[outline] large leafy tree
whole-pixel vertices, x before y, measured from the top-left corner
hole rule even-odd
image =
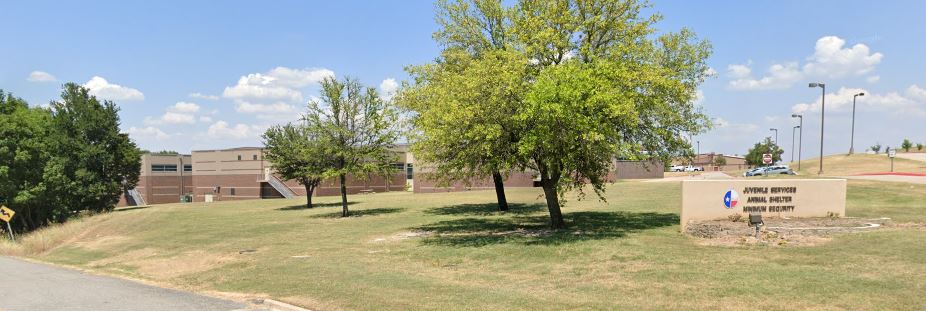
[[[87,210],[94,212],[111,211],[124,191],[133,187],[137,184],[140,172],[140,151],[127,135],[119,132],[119,108],[111,101],[100,101],[85,88],[73,83],[69,83],[64,86],[60,101],[51,102],[52,119],[51,124],[52,128],[51,147],[53,154],[45,171],[45,181],[50,192],[59,206],[65,206],[72,211]]]
[[[68,215],[66,207],[50,204],[46,184],[43,177],[46,165],[52,153],[48,148],[51,128],[51,114],[47,108],[30,108],[25,101],[0,91],[0,204],[7,205],[17,213],[12,222],[15,231],[28,231],[36,229],[52,221],[62,220]]]
[[[357,80],[346,78],[341,81],[328,77],[321,82],[320,100],[309,101],[307,114],[303,118],[310,131],[317,134],[326,154],[332,155],[334,164],[325,171],[325,177],[338,177],[342,201],[342,217],[349,216],[347,200],[346,177],[349,174],[357,178],[394,171],[389,169],[396,156],[395,152],[391,150],[400,134],[397,111],[391,103],[382,99],[374,88],[362,86]]]
[[[528,56],[536,63],[537,77],[517,117],[527,125],[521,136],[519,151],[528,161],[529,166],[539,170],[553,229],[565,227],[560,209],[565,191],[576,189],[581,193],[585,184],[591,184],[598,197],[603,199],[604,179],[614,157],[637,160],[660,159],[664,161],[675,155],[690,153],[691,145],[684,139],[687,134],[700,132],[710,126],[707,117],[692,104],[697,86],[703,82],[707,68],[705,61],[710,53],[710,46],[687,30],[656,35],[654,25],[659,19],[658,15],[646,16],[641,12],[648,4],[633,0],[619,1],[590,0],[556,1],[523,0],[518,3],[514,19],[514,28]]]
[[[505,162],[539,171],[553,228],[565,228],[561,210],[565,191],[579,190],[580,196],[585,185],[590,184],[601,200],[606,175],[614,158],[637,160],[667,160],[676,156],[691,156],[691,147],[685,136],[705,130],[709,125],[708,119],[693,103],[697,87],[703,82],[707,71],[705,60],[710,54],[710,45],[687,30],[656,34],[655,24],[662,17],[643,13],[648,3],[632,0],[562,0],[556,1],[520,0],[511,8],[501,8],[497,1],[460,2],[450,16],[465,16],[464,12],[479,12],[479,18],[463,19],[461,30],[438,32],[438,41],[454,38],[448,47],[461,49],[480,60],[467,63],[466,70],[473,70],[482,61],[500,54],[486,52],[494,33],[505,39],[503,46],[491,49],[518,54],[505,56],[504,73],[521,78],[504,80],[527,83],[523,89],[507,87],[516,83],[499,84],[512,95],[502,100],[460,106],[459,102],[445,99],[463,95],[453,94],[426,103],[432,107],[446,104],[457,105],[463,113],[447,109],[434,122],[477,123],[479,114],[468,111],[482,109],[479,113],[488,114],[499,111],[506,125],[508,144],[515,148],[514,154],[502,156]],[[498,84],[496,75],[470,76],[469,85],[487,85]],[[452,68],[450,55],[446,49],[438,63],[428,66]],[[416,84],[420,85],[430,82],[427,74],[418,74]],[[441,138],[469,140],[468,136],[446,131],[457,135]],[[501,25],[486,28],[479,25]],[[416,125],[429,125],[420,121]]]
[[[755,143],[753,147],[749,149],[745,157],[745,159],[748,165],[764,165],[763,160],[763,154],[772,154],[773,163],[777,163],[781,161],[781,156],[785,153],[783,149],[772,141],[771,137],[766,137],[765,139],[759,142]]]
[[[511,47],[510,9],[503,7],[500,0],[446,1],[437,4],[439,30],[434,34],[435,39],[445,47],[436,63],[407,68],[416,82],[399,95],[399,104],[415,112],[414,121],[417,129],[412,150],[417,158],[435,170],[428,177],[437,180],[440,185],[458,182],[469,183],[476,179],[491,176],[495,187],[499,211],[508,210],[503,181],[505,177],[518,163],[515,157],[518,127],[512,115],[526,90],[526,58]]]
[[[331,154],[327,154],[328,149],[324,148],[319,136],[306,126],[292,123],[280,126],[273,126],[263,134],[265,157],[272,165],[275,172],[283,178],[288,180],[292,179],[296,180],[305,187],[307,200],[306,207],[312,208],[312,196],[316,188],[324,178],[326,171],[333,167],[335,163]]]

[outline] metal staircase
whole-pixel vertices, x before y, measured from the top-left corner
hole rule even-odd
[[[287,186],[280,180],[275,176],[271,174],[267,179],[268,184],[270,185],[282,195],[286,198],[289,199],[295,198],[296,196],[295,192]]]
[[[136,189],[132,188],[134,189],[129,189],[127,192],[130,197],[131,197],[135,204],[135,206],[145,206],[147,205],[143,197],[138,193]]]

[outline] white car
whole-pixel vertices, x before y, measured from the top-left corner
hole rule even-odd
[[[685,166],[679,165],[672,165],[669,170],[672,172],[681,172],[685,171]]]
[[[699,167],[688,165],[690,166],[686,166],[684,169],[685,172],[704,171],[704,169],[703,167]]]

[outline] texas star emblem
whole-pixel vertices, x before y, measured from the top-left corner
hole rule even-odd
[[[731,189],[725,193],[724,198],[724,204],[727,209],[730,209],[735,208],[738,202],[738,194],[735,190]]]

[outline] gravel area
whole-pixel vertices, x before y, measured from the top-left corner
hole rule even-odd
[[[719,220],[691,223],[686,228],[685,233],[699,239],[702,244],[710,245],[733,246],[762,244],[774,246],[808,246],[817,245],[830,240],[831,236],[837,234],[868,232],[885,228],[893,225],[889,218],[877,218],[873,219],[861,218],[764,218],[765,223],[761,228],[760,239],[755,238],[755,228],[748,224],[748,216],[740,219]]]

